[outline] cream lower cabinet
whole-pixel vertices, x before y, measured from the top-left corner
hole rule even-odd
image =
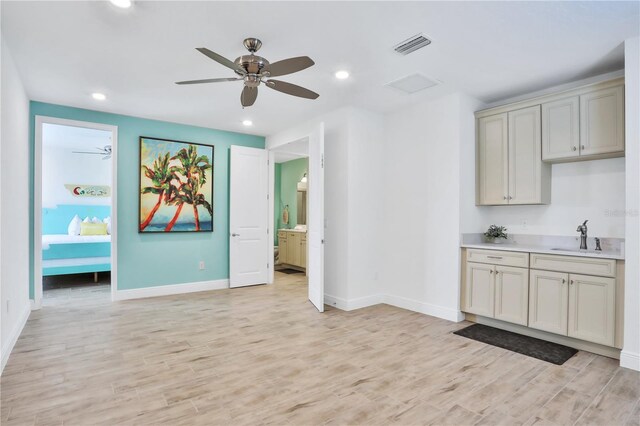
[[[502,266],[496,266],[495,271],[495,295],[494,318],[505,321],[522,325],[527,325],[528,319],[528,306],[529,276],[528,269]]]
[[[466,274],[465,293],[465,311],[471,313],[523,325],[527,325],[528,275],[528,269],[468,262]]]
[[[614,346],[615,332],[615,279],[610,278],[571,274],[570,276],[568,312],[568,336],[610,346]]]
[[[615,336],[615,279],[611,278],[537,270],[531,270],[530,275],[529,308],[529,327],[613,347]]]
[[[554,333],[567,335],[568,309],[568,274],[564,273],[546,271],[530,270],[530,277],[529,306],[529,319],[528,323],[529,327]]]
[[[301,268],[306,268],[307,259],[306,250],[306,232],[295,232],[282,230],[278,231],[279,243],[279,259],[280,263]]]

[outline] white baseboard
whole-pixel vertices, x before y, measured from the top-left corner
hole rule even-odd
[[[1,350],[1,358],[0,373],[2,372],[8,361],[11,353],[29,317],[31,310],[31,302],[25,304],[16,324],[9,334],[9,337],[4,345]]]
[[[378,294],[354,299],[345,299],[329,295],[325,295],[325,304],[347,311],[368,307],[383,303],[397,307],[455,322],[459,322],[464,320],[464,316],[460,311],[436,305],[426,303],[398,296]]]
[[[197,282],[158,286],[135,289],[119,290],[115,292],[114,300],[119,301],[144,298],[164,296],[189,293],[225,289],[229,288],[229,279],[223,279],[217,280]]]
[[[390,295],[384,295],[384,303],[397,307],[439,318],[454,322],[459,322],[464,319],[464,315],[458,310],[419,301],[398,296]]]
[[[622,350],[620,354],[620,366],[626,368],[638,371],[640,371],[640,354]]]
[[[364,308],[370,306],[376,305],[382,303],[382,295],[374,295],[353,299],[346,299],[333,296],[325,294],[324,300],[327,305],[333,306],[337,308],[342,310],[349,311]]]

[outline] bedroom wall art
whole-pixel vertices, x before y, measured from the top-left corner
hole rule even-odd
[[[139,229],[139,233],[176,232],[213,232],[213,169],[214,147],[206,145],[179,141],[146,137],[140,137]]]

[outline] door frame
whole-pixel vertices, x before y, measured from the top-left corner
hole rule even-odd
[[[118,127],[114,125],[65,119],[54,117],[35,115],[35,122],[34,171],[33,236],[34,263],[33,267],[34,281],[34,292],[33,309],[40,309],[42,305],[43,291],[42,262],[42,157],[43,135],[42,129],[44,124],[50,124],[85,128],[112,132],[111,206],[111,301],[116,300],[117,284],[117,165],[117,157]]]

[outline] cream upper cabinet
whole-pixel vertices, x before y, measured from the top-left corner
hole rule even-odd
[[[495,293],[494,318],[501,320],[527,326],[528,321],[528,302],[529,280],[529,270],[524,268],[520,268],[500,266],[496,266],[495,273]]]
[[[548,165],[542,165],[541,152],[541,120],[540,105],[508,112],[508,188],[508,204],[536,204],[549,202],[547,194],[543,194],[543,172],[547,172]]]
[[[615,330],[615,279],[583,275],[570,274],[569,297],[568,336],[610,346],[614,346]]]
[[[490,317],[494,317],[494,266],[469,262],[467,264],[465,286],[465,311],[479,315]]]
[[[624,85],[597,90],[584,94],[580,96],[580,150],[582,156],[622,153],[624,149]]]
[[[478,162],[477,185],[478,195],[477,204],[482,205],[508,204],[508,136],[507,132],[508,126],[508,115],[504,113],[478,119],[478,132],[477,155]]]
[[[542,103],[542,159],[545,161],[551,161],[561,159],[575,158],[579,157],[580,135],[579,130],[580,112],[579,114],[580,100],[579,96],[574,96],[559,100]]]
[[[530,270],[529,293],[529,319],[528,323],[529,327],[554,333],[567,335],[568,322],[568,274],[564,273],[534,270]]]

